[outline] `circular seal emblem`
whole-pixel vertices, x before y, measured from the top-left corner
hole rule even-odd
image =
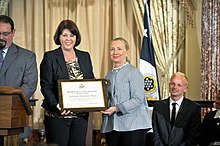
[[[155,92],[157,88],[157,82],[156,77],[150,74],[146,74],[148,75],[144,75],[144,92],[147,94],[151,94]]]

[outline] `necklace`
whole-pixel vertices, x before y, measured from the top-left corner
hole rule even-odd
[[[112,71],[118,70],[117,71],[124,67],[124,66],[128,64],[128,62],[126,62],[119,67],[113,67]]]
[[[71,55],[67,54],[69,55],[65,54],[64,55],[65,61],[69,63],[70,63],[76,60],[76,58],[75,54],[69,54]]]

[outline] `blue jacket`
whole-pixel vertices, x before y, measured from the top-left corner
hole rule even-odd
[[[151,124],[151,119],[148,108],[144,92],[144,80],[143,76],[139,70],[130,64],[127,64],[118,71],[111,71],[106,75],[106,79],[110,81],[110,85],[107,88],[108,97],[109,99],[108,104],[109,108],[111,106],[117,105],[119,109],[119,112],[115,113],[111,116],[103,115],[103,118],[101,132],[105,133],[107,132],[111,132],[112,130],[119,131],[132,131],[140,129],[148,129],[152,127]]]

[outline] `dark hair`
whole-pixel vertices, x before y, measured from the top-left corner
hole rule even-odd
[[[6,23],[11,25],[11,31],[15,30],[14,29],[14,23],[12,19],[8,16],[4,15],[0,15],[0,23]]]
[[[80,44],[81,40],[81,35],[77,26],[72,20],[63,20],[58,26],[55,33],[54,38],[54,40],[55,44],[60,45],[61,45],[60,40],[60,38],[59,40],[61,34],[63,33],[61,32],[65,29],[68,29],[72,34],[76,36],[76,41],[75,46],[78,46]]]

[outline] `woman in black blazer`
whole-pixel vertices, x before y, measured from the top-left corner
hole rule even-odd
[[[217,142],[220,142],[220,92],[219,92],[216,97],[216,99],[214,103],[214,107],[217,109],[206,114],[203,120],[201,128],[200,137],[200,146],[205,146],[214,145],[212,146],[216,145]]]
[[[43,101],[42,106],[45,110],[44,121],[46,136],[47,143],[50,144],[52,143],[61,146],[81,146],[85,145],[86,136],[88,119],[88,112],[82,112],[78,113],[67,110],[62,111],[59,104],[58,87],[57,81],[60,79],[68,79],[72,80],[79,79],[94,79],[93,69],[90,56],[88,52],[80,51],[75,48],[80,44],[81,40],[81,36],[77,26],[73,21],[69,20],[63,20],[59,25],[55,33],[54,38],[55,44],[60,45],[57,49],[45,53],[42,61],[40,65],[40,79],[41,91],[44,97]]]

